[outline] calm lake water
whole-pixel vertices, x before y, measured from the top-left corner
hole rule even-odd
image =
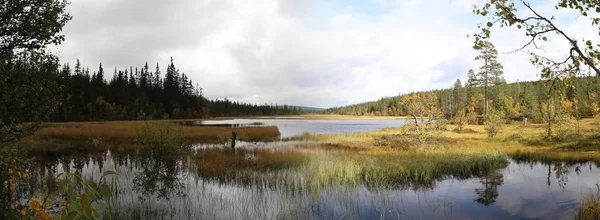
[[[302,174],[303,167],[256,173],[252,177],[260,181],[250,181],[233,176],[215,178],[199,171],[198,167],[199,161],[191,154],[157,159],[144,152],[106,151],[99,152],[64,154],[38,154],[30,171],[30,187],[18,187],[27,194],[38,191],[58,174],[63,172],[63,164],[68,165],[70,172],[74,172],[92,180],[98,180],[104,171],[113,170],[119,173],[118,177],[109,177],[108,182],[114,192],[110,205],[114,219],[338,219],[356,218],[369,219],[573,219],[582,195],[596,192],[600,176],[598,165],[590,163],[571,164],[559,163],[546,164],[510,161],[507,166],[463,179],[449,177],[422,185],[407,185],[391,188],[369,187],[361,183],[353,185],[327,184],[317,187],[307,187],[293,180],[310,182],[311,175]],[[201,126],[257,126],[274,125],[278,127],[282,137],[289,137],[305,133],[348,133],[378,130],[383,128],[401,126],[406,120],[355,120],[349,121],[286,119],[235,119],[231,120],[194,122]],[[294,148],[295,145],[308,143],[300,141],[260,143],[242,142],[237,147],[246,149],[264,148],[276,151]],[[195,149],[219,146],[198,144]]]
[[[353,133],[371,131],[376,131],[385,128],[402,126],[407,121],[402,119],[396,120],[311,120],[299,119],[296,117],[292,119],[244,119],[222,120],[209,120],[194,122],[191,125],[220,126],[242,127],[249,126],[277,126],[280,132],[282,138],[297,136],[304,133],[319,134]]]
[[[331,185],[309,190],[292,187],[277,179],[259,183],[232,179],[224,181],[206,177],[196,170],[196,161],[190,156],[181,156],[165,160],[156,160],[139,153],[118,153],[108,151],[101,153],[62,155],[39,155],[31,174],[33,188],[39,188],[53,175],[62,172],[62,164],[70,164],[70,171],[95,180],[106,170],[116,170],[119,174],[118,178],[109,178],[109,184],[116,190],[111,205],[115,219],[287,219],[291,218],[310,219],[338,219],[343,218],[380,219],[572,219],[577,209],[580,196],[586,193],[595,192],[600,173],[597,165],[589,163],[577,164],[563,164],[520,163],[511,160],[507,167],[494,171],[485,177],[476,177],[460,180],[450,178],[435,182],[427,186],[405,186],[393,189],[374,189],[361,185],[355,186]],[[294,175],[294,171],[277,171],[284,172],[283,176]]]

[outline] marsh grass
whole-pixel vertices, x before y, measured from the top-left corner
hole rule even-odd
[[[597,189],[597,193],[591,193],[587,195],[582,196],[580,200],[580,206],[578,211],[575,217],[575,219],[580,220],[595,220],[600,219],[600,185],[596,184]]]
[[[221,181],[225,181],[229,180],[246,182],[251,180],[258,173],[265,173],[295,168],[307,163],[309,158],[307,153],[296,151],[290,151],[263,149],[244,149],[242,148],[233,150],[224,146],[223,148],[208,148],[197,151],[194,157],[196,159],[198,175]]]
[[[506,167],[508,163],[506,155],[500,152],[456,152],[450,153],[409,151],[410,152],[385,153],[378,153],[371,155],[367,154],[374,162],[367,164],[362,168],[362,181],[367,185],[376,188],[397,188],[405,186],[410,186],[415,189],[424,188],[433,188],[434,184],[438,181],[449,178],[462,179],[477,177],[484,174],[488,170],[493,170]]]
[[[231,182],[251,184],[278,183],[289,190],[312,191],[317,192],[322,189],[334,186],[352,187],[367,186],[372,189],[425,188],[431,189],[436,182],[448,178],[466,179],[479,176],[491,169],[503,168],[508,164],[505,153],[497,152],[462,152],[446,153],[431,151],[404,151],[373,149],[369,150],[362,149],[355,150],[324,144],[317,146],[304,146],[290,150],[240,149],[233,150],[226,148],[210,148],[198,151],[196,156],[198,173],[204,177],[218,180],[224,182]]]
[[[33,138],[29,141],[40,141],[45,142],[49,140],[64,141],[64,140],[92,142],[93,139],[102,139],[103,143],[112,142],[135,142],[135,128],[144,125],[145,121],[113,121],[109,122],[80,122],[50,123],[44,124],[41,129],[37,131]],[[279,140],[280,133],[277,127],[273,126],[255,127],[240,127],[236,128],[228,127],[202,126],[180,126],[181,136],[186,143],[214,142],[218,142],[218,135],[228,135],[234,132],[240,134],[238,139],[246,141],[270,141]],[[161,123],[160,121],[150,121],[146,123],[154,124]],[[174,125],[178,124],[178,121],[168,121]]]
[[[589,161],[600,162],[600,138],[596,133],[596,129],[592,119],[582,119],[580,123],[580,129],[574,129],[568,134],[562,135],[558,138],[549,139],[545,136],[545,124],[529,124],[524,126],[519,123],[515,123],[503,125],[503,129],[493,138],[489,138],[484,125],[466,125],[463,131],[470,131],[458,133],[453,131],[457,126],[448,124],[448,129],[439,136],[434,138],[423,150],[442,153],[469,152],[475,153],[480,152],[497,151],[520,160],[551,161],[565,161],[584,162]],[[298,140],[313,141],[340,149],[365,150],[375,149],[405,151],[411,151],[413,143],[414,134],[402,127],[384,129],[377,131],[352,134],[323,134],[315,135],[307,134],[287,139],[292,140]]]

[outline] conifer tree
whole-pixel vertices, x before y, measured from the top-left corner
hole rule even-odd
[[[495,47],[491,42],[487,41],[479,41],[473,48],[481,54],[475,57],[475,60],[479,60],[483,61],[483,66],[480,67],[480,70],[477,74],[479,85],[484,87],[485,103],[485,107],[484,114],[488,114],[489,104],[489,87],[499,85],[505,82],[502,76],[503,72],[503,68],[502,64],[497,61],[497,55],[498,53]]]

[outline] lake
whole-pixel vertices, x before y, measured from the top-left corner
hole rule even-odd
[[[314,172],[326,168],[315,167],[310,158],[296,166],[277,165],[263,169],[234,170],[228,173],[219,173],[222,169],[212,161],[202,159],[197,155],[232,155],[238,158],[224,157],[224,164],[246,163],[257,158],[252,150],[260,149],[266,152],[307,151],[296,146],[311,143],[304,141],[276,142],[241,142],[237,152],[217,144],[197,144],[192,151],[171,156],[159,155],[122,148],[97,152],[51,153],[37,154],[29,171],[28,187],[18,187],[23,193],[38,192],[58,174],[63,172],[63,165],[68,165],[69,170],[92,180],[98,180],[104,171],[113,170],[120,174],[116,177],[108,177],[108,183],[115,192],[109,206],[114,219],[328,219],[352,218],[371,219],[572,219],[577,211],[581,195],[598,192],[597,184],[600,176],[598,165],[593,163],[556,163],[546,164],[538,162],[517,161],[510,159],[500,167],[464,174],[459,177],[445,176],[418,183],[410,182],[389,185],[347,181],[336,182],[318,179]],[[309,133],[323,134],[338,133],[352,133],[401,126],[406,120],[308,120],[296,119],[245,119],[198,121],[186,125],[193,126],[278,126],[282,138]],[[208,154],[210,149],[223,149],[220,154]],[[276,158],[283,154],[272,153],[271,157]]]
[[[212,178],[198,171],[196,162],[192,156],[180,156],[168,159],[156,160],[141,153],[107,151],[102,153],[63,155],[38,155],[32,174],[31,183],[34,189],[39,189],[51,175],[62,172],[62,164],[69,164],[71,171],[96,181],[104,170],[116,170],[119,174],[118,178],[109,178],[109,183],[116,191],[110,205],[116,219],[136,218],[149,219],[276,219],[284,218],[319,219],[359,218],[364,219],[382,218],[389,219],[572,219],[577,209],[580,196],[595,191],[600,172],[596,164],[588,163],[567,164],[563,163],[546,164],[510,161],[506,167],[492,171],[484,176],[461,179],[448,178],[425,185],[404,185],[393,188],[374,188],[363,184],[353,185],[341,185],[331,184],[316,188],[303,188],[280,179],[268,178],[274,173],[256,173],[265,181],[249,181],[232,177],[225,179]],[[293,176],[300,171],[280,170],[278,176]]]
[[[229,126],[234,127],[257,126],[277,126],[280,132],[282,138],[291,137],[301,135],[304,133],[315,134],[329,134],[352,133],[372,131],[376,131],[384,128],[395,127],[399,127],[406,123],[406,120],[401,119],[395,120],[311,120],[301,119],[298,117],[293,117],[289,118],[263,119],[243,119],[221,120],[207,120],[188,123],[188,125],[211,126]]]

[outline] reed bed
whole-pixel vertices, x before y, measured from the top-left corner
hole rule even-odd
[[[580,220],[595,220],[600,219],[600,186],[597,182],[596,186],[598,191],[596,193],[592,193],[582,196],[580,200],[580,206],[577,213],[575,217],[575,219]]]
[[[47,123],[35,134],[34,139],[43,140],[53,139],[58,140],[81,140],[90,141],[94,139],[101,139],[104,141],[135,142],[135,128],[144,125],[145,121],[113,121],[109,122],[78,122],[56,123]],[[274,126],[254,127],[246,127],[238,128],[214,126],[185,126],[177,125],[177,129],[181,130],[183,139],[189,142],[217,142],[220,136],[227,135],[231,135],[232,132],[237,132],[239,140],[250,141],[269,141],[278,140],[280,135],[278,128]],[[159,123],[159,121],[151,121],[147,123]],[[174,120],[173,123],[179,123]]]
[[[387,188],[395,189],[404,187],[425,188],[432,188],[436,181],[448,178],[464,179],[484,175],[487,171],[505,167],[508,163],[505,154],[497,151],[483,152],[463,152],[445,153],[434,151],[395,151],[374,149],[360,151],[344,149],[333,149],[326,145],[309,149],[305,146],[287,150],[278,150],[256,149],[249,150],[239,149],[235,151],[225,148],[212,148],[199,151],[196,157],[198,173],[203,177],[221,181],[248,184],[267,184],[275,183],[289,190],[310,191],[316,191],[333,186],[348,186],[352,187],[365,186],[378,189]]]

